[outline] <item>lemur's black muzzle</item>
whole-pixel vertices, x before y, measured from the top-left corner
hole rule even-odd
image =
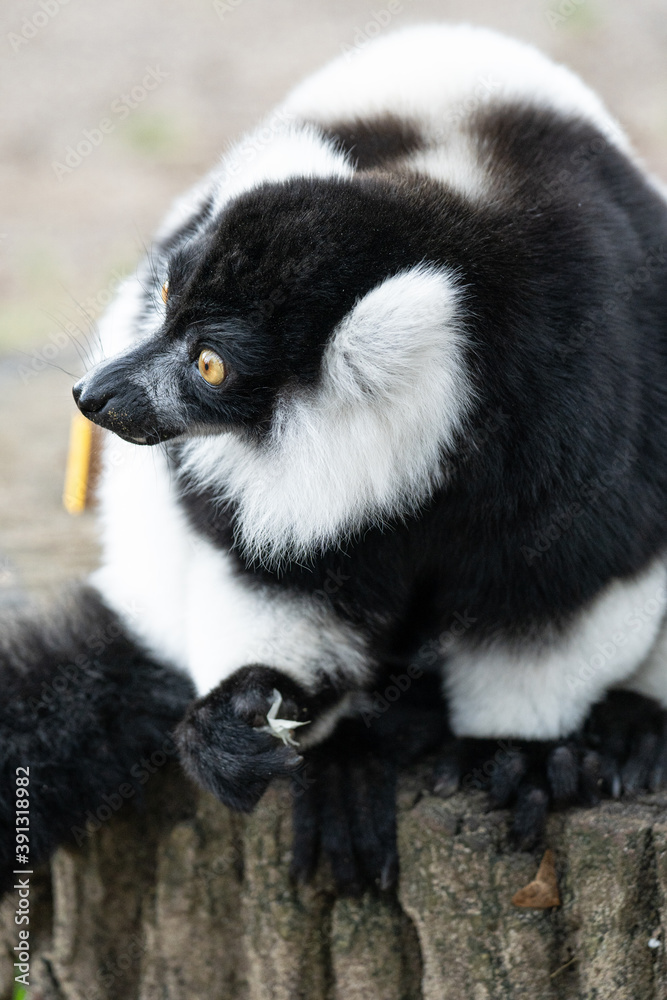
[[[137,359],[134,351],[122,358],[101,363],[90,371],[73,386],[74,399],[81,412],[94,423],[115,433],[126,441],[137,444],[153,445],[176,436],[178,431],[172,427],[165,427],[150,399],[147,387],[137,382],[131,375],[137,370]]]

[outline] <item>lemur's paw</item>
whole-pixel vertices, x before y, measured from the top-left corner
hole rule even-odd
[[[345,719],[332,738],[306,754],[304,763],[293,778],[293,851],[291,875],[295,881],[306,882],[314,873],[320,854],[328,861],[337,890],[341,895],[358,896],[368,887],[387,891],[395,885],[398,873],[398,858],[396,842],[396,767],[393,761],[372,752],[358,723]]]
[[[551,808],[575,804],[592,805],[599,801],[602,782],[602,764],[599,754],[586,746],[579,736],[567,740],[552,742],[505,740],[460,739],[451,743],[436,767],[434,778],[434,792],[446,798],[460,788],[475,788],[487,790],[490,809],[512,808],[511,838],[518,849],[528,850],[537,845],[542,837],[548,813]]]
[[[617,799],[622,794],[630,795],[645,791],[656,791],[667,786],[667,712],[654,700],[632,692],[619,690],[609,692],[603,701],[594,706],[587,721],[585,730],[587,741],[600,755],[604,790]]]
[[[395,886],[399,869],[396,839],[396,778],[398,769],[440,746],[449,734],[439,677],[427,674],[412,681],[398,700],[378,701],[377,697],[362,696],[356,704],[355,713],[343,719],[327,740],[305,752],[303,765],[293,777],[293,821],[294,831],[292,877],[298,881],[307,881],[314,872],[320,855],[327,860],[340,895],[357,895],[368,889],[387,891]],[[395,671],[390,668],[375,679],[380,690],[395,685]]]
[[[248,812],[255,806],[274,777],[292,774],[302,761],[297,745],[299,725],[308,722],[308,698],[300,687],[279,671],[254,665],[238,671],[206,696],[195,701],[176,730],[176,736],[184,768],[193,778],[231,808]]]

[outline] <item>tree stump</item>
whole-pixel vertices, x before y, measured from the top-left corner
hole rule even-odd
[[[207,794],[194,788],[174,765],[165,766],[150,779],[142,812],[128,804],[87,838],[80,849],[60,849],[47,873],[33,877],[31,1000],[347,1000],[665,1000],[667,989],[664,931],[667,927],[667,796],[650,796],[551,816],[545,843],[554,851],[562,906],[547,911],[513,907],[512,895],[535,877],[542,853],[512,853],[507,842],[507,814],[486,812],[482,793],[461,793],[444,802],[427,792],[427,769],[418,767],[402,777],[399,795],[400,884],[396,894],[337,900],[326,871],[320,871],[312,885],[296,888],[289,883],[290,813],[288,789],[272,787],[251,817],[236,816]],[[4,902],[0,987],[1,1000],[11,998],[15,897],[10,893]]]

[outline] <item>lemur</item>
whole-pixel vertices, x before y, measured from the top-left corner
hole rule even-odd
[[[168,213],[148,257],[122,286],[99,326],[104,355],[72,390],[81,413],[106,430],[99,507],[102,565],[46,624],[30,618],[4,625],[1,656],[3,824],[13,823],[8,789],[17,762],[32,768],[33,849],[43,857],[172,729],[186,770],[233,809],[251,810],[276,775],[295,779],[293,876],[308,878],[322,849],[341,892],[394,885],[397,874],[394,791],[396,768],[417,753],[440,748],[434,790],[446,796],[476,772],[484,774],[493,805],[514,807],[513,832],[520,847],[536,843],[550,807],[660,784],[664,776],[667,691],[667,362],[666,199],[600,101],[576,76],[530,47],[483,28],[432,24],[394,32],[341,56],[302,83]],[[62,664],[73,665],[72,679],[47,706],[33,697]]]

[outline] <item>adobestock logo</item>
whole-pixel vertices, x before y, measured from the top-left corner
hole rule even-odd
[[[9,32],[7,38],[11,48],[16,53],[25,45],[29,43],[58,13],[62,7],[68,4],[70,0],[40,0],[38,10],[29,17],[25,17],[20,28],[20,33]]]

